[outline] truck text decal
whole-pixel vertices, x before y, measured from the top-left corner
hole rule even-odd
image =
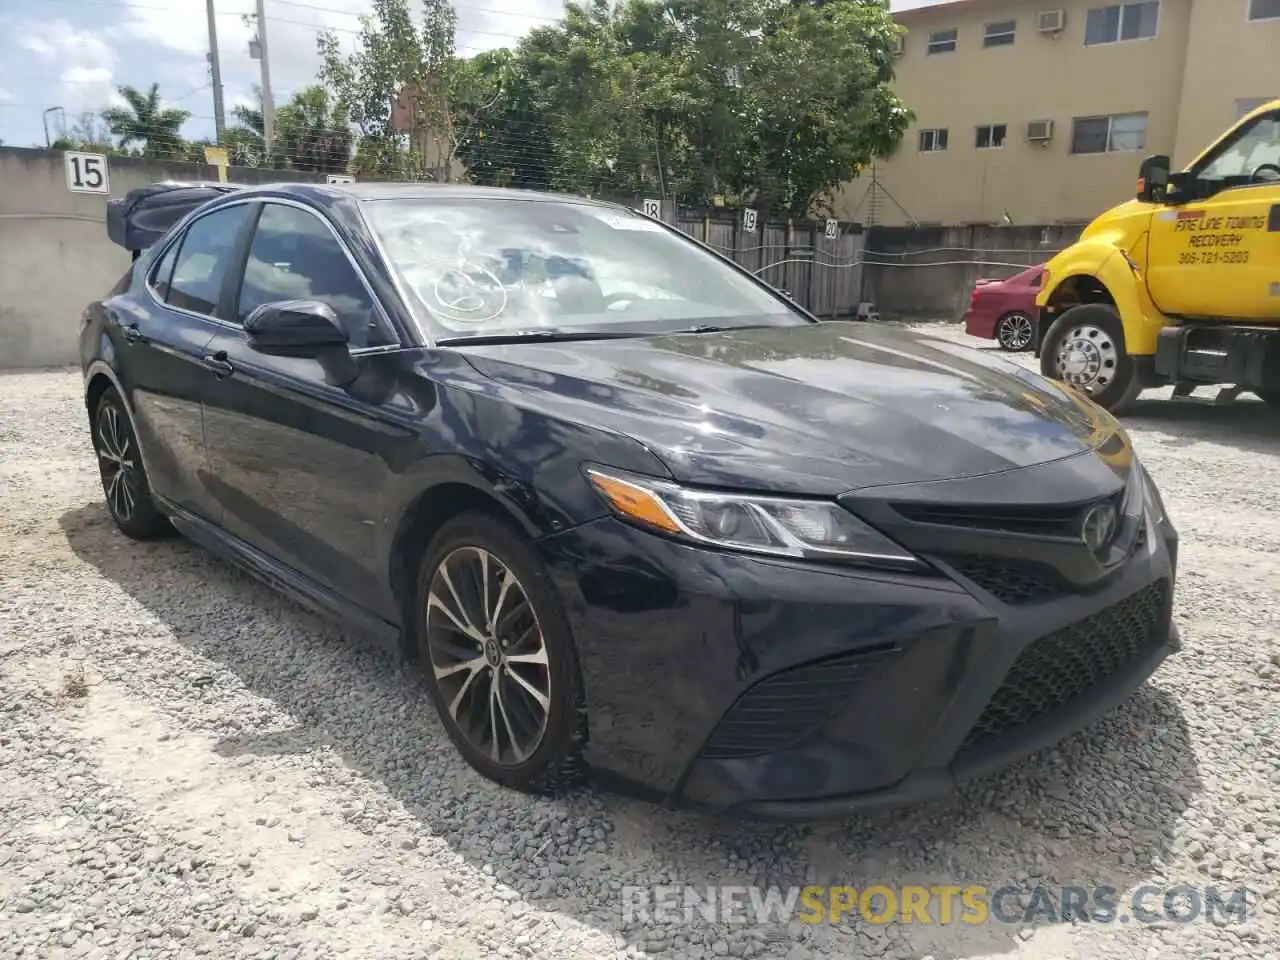
[[[1189,250],[1179,255],[1179,263],[1184,265],[1195,264],[1243,264],[1249,262],[1249,251],[1245,249],[1234,249],[1246,244],[1248,232],[1268,230],[1268,217],[1255,215],[1237,216],[1208,216],[1205,210],[1180,212],[1174,227],[1175,233],[1187,234],[1186,243]],[[1226,253],[1211,252],[1225,248]]]

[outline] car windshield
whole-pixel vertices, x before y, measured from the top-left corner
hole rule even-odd
[[[705,327],[783,326],[810,323],[803,315],[702,248],[647,217],[622,208],[559,200],[471,198],[463,199],[386,199],[365,201],[366,217],[437,340],[458,340],[469,337],[563,335],[639,335]]]

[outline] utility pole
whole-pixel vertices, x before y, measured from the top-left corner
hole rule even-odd
[[[224,138],[225,120],[224,113],[223,92],[217,41],[216,18],[214,0],[206,0],[209,41],[208,61],[210,65],[214,107],[215,131],[216,142],[221,144]]]
[[[275,123],[275,112],[270,79],[267,22],[265,12],[265,0],[256,0],[257,24],[262,94],[262,108],[264,143],[267,156],[271,156],[272,145]]]

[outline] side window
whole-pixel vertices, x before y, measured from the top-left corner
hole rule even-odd
[[[264,206],[251,244],[238,304],[238,318],[242,324],[253,310],[265,303],[294,299],[318,300],[331,306],[346,331],[352,348],[389,345],[396,342],[379,322],[377,309],[363,283],[338,241],[317,215],[295,207],[269,203]]]
[[[206,315],[215,315],[223,281],[231,264],[231,256],[240,230],[250,212],[250,205],[240,204],[213,212],[197,219],[187,229],[178,251],[165,301],[175,307]]]
[[[158,297],[162,300],[167,300],[169,291],[170,282],[181,241],[180,237],[176,242],[172,243],[167,249],[160,261],[152,272],[149,282]]]

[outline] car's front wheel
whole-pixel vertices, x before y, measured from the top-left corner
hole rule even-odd
[[[1027,313],[1020,311],[1012,311],[1002,316],[996,325],[996,340],[1001,349],[1011,352],[1019,352],[1027,350],[1032,342],[1034,330],[1032,319]]]
[[[503,521],[483,513],[467,513],[447,522],[430,542],[421,567],[417,594],[419,654],[429,691],[450,738],[473,768],[498,783],[527,792],[549,794],[580,779],[586,722],[578,660],[569,625],[548,572],[527,540]]]
[[[1041,348],[1041,372],[1045,376],[1067,382],[1090,397],[1094,402],[1114,413],[1122,412],[1141,391],[1141,385],[1133,359],[1126,353],[1122,324],[1115,308],[1105,304],[1085,304],[1070,308],[1054,321],[1046,333]]]
[[[168,521],[158,510],[153,501],[138,442],[128,414],[118,393],[109,387],[99,399],[93,415],[92,438],[97,458],[107,507],[118,528],[132,539],[146,540],[165,535],[172,529]]]

